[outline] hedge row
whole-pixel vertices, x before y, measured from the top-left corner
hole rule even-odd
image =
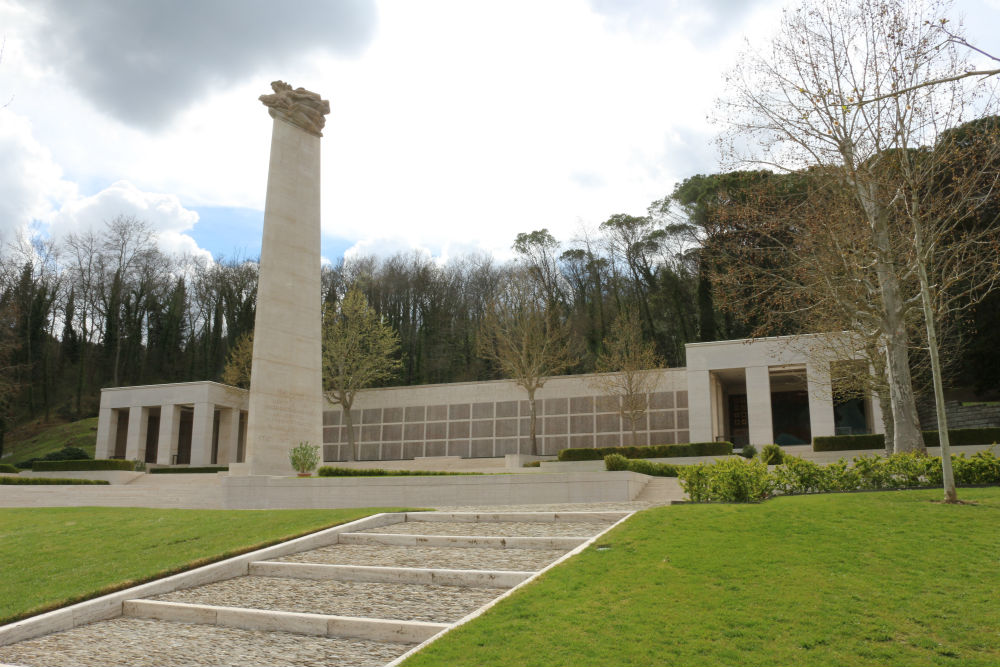
[[[52,460],[48,461],[38,460],[33,463],[32,470],[45,472],[54,471],[80,471],[113,470],[135,471],[135,462],[117,459],[82,459],[80,460]]]
[[[610,454],[604,457],[606,471],[629,471],[653,476],[666,477],[677,477],[680,470],[686,466],[654,462],[643,459],[630,459],[618,454]]]
[[[322,466],[317,470],[319,477],[359,477],[382,476],[438,476],[461,475],[478,475],[482,473],[437,471],[403,470],[369,469],[357,469],[326,466]]]
[[[14,465],[5,463],[0,463],[0,473],[20,473],[21,470]]]
[[[920,453],[905,453],[882,457],[856,457],[851,464],[844,459],[828,465],[822,465],[786,454],[784,463],[771,470],[761,460],[725,459],[712,465],[704,464],[681,466],[678,475],[682,488],[693,502],[759,502],[771,496],[861,490],[885,490],[936,487],[942,486],[941,459]],[[951,457],[956,485],[1000,485],[1000,459],[990,451],[984,451],[967,458],[964,454]]]
[[[228,466],[204,466],[202,467],[190,467],[182,468],[168,467],[152,468],[147,471],[151,474],[176,474],[199,473],[211,473],[226,472],[229,470]]]
[[[0,485],[108,485],[110,482],[103,480],[96,480],[69,478],[64,479],[54,478],[20,477],[6,477],[0,476]]]
[[[813,439],[813,452],[876,449],[885,449],[884,435],[880,434],[862,435],[819,436]],[[994,427],[981,428],[949,429],[949,441],[952,446],[983,445],[1000,442],[1000,428]],[[940,446],[938,431],[923,431],[924,446],[931,447]]]
[[[592,448],[571,448],[560,450],[557,460],[566,461],[601,460],[612,454],[616,454],[632,459],[662,458],[731,455],[733,451],[733,443],[725,442],[699,442],[691,443],[645,446],[635,446]]]

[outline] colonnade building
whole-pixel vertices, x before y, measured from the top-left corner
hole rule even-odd
[[[634,444],[631,423],[619,414],[617,398],[597,390],[594,375],[551,377],[536,395],[536,441],[540,455],[555,455],[561,448],[683,443],[726,440],[739,447],[748,444],[807,444],[816,436],[883,432],[878,398],[838,390],[835,370],[839,364],[858,364],[855,354],[831,355],[830,336],[802,336],[687,344],[685,368],[655,370],[656,383],[647,397],[647,410],[637,424]],[[494,457],[530,451],[530,407],[524,391],[509,380],[384,388],[359,391],[351,417],[360,460],[388,460],[435,456]],[[249,392],[209,381],[173,384],[103,389],[95,457],[135,459],[162,465],[225,465],[244,461]],[[347,459],[348,437],[340,406],[327,406],[323,414],[323,460],[336,461]],[[280,443],[288,449],[299,443]]]

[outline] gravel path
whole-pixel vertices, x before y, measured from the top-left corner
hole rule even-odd
[[[370,529],[361,532],[395,534],[485,536],[500,536],[505,537],[520,536],[539,537],[562,536],[591,537],[611,524],[578,522],[457,522],[421,521],[417,520],[404,522]]]
[[[410,649],[410,645],[341,638],[328,638],[280,632],[263,632],[213,626],[138,619],[120,618],[86,625],[70,630],[0,648],[0,662],[39,667],[54,665],[70,665],[84,667],[118,666],[193,667],[225,666],[288,667],[313,667],[343,665],[383,665]]]
[[[502,594],[505,589],[408,584],[369,583],[309,580],[258,576],[246,576],[157,596],[151,599],[177,602],[359,617],[437,622],[451,622],[459,619]]]
[[[310,551],[290,555],[275,560],[286,562],[340,564],[375,566],[426,568],[532,571],[541,569],[562,556],[567,550],[496,549],[388,546],[378,545],[347,545],[339,544]]]

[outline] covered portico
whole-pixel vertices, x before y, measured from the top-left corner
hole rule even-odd
[[[112,388],[102,389],[95,458],[120,458],[160,465],[224,465],[243,461],[246,436],[248,394],[245,390],[210,381]]]
[[[783,445],[806,444],[814,437],[850,433],[882,433],[880,406],[876,397],[838,399],[831,373],[831,366],[841,362],[858,363],[856,354],[841,353],[842,360],[832,351],[850,346],[830,344],[841,335],[832,334],[686,344],[687,376],[691,442],[725,440],[731,441],[737,446],[776,443]]]

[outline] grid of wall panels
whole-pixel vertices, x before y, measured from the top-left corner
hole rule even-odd
[[[429,456],[498,457],[511,453],[530,451],[530,403],[526,400],[354,409],[351,420],[361,460],[393,460]],[[620,417],[618,398],[600,395],[563,398],[536,399],[536,432],[539,454],[551,456],[568,447],[601,447],[633,444],[632,425]],[[648,394],[648,411],[636,425],[637,444],[670,444],[689,441],[687,391],[664,391]],[[348,438],[342,409],[337,408],[324,411],[324,461],[346,460]]]

